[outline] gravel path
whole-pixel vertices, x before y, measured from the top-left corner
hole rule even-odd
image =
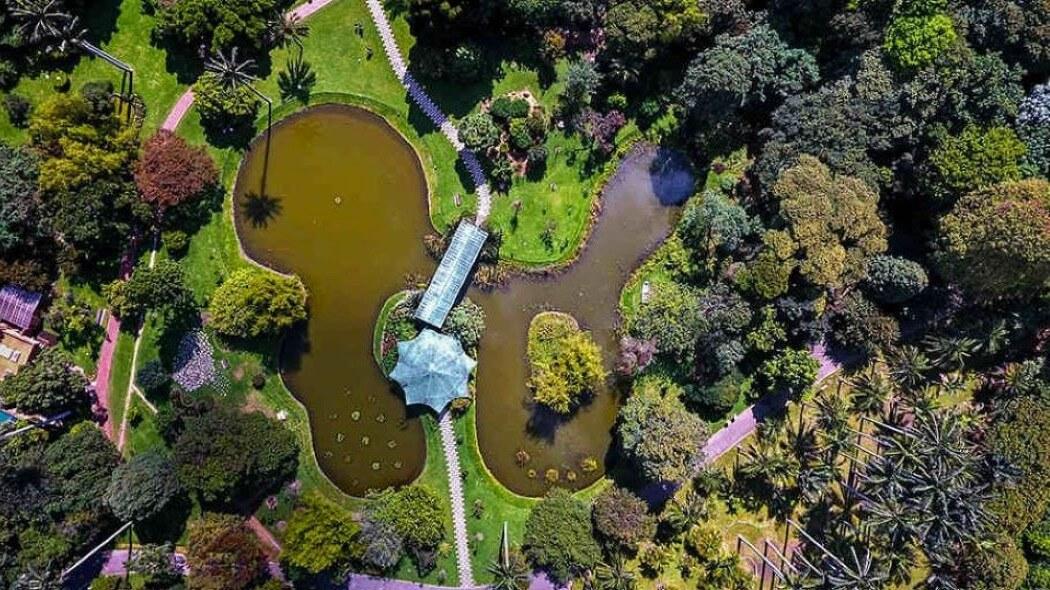
[[[457,128],[409,72],[401,53],[382,5],[379,0],[367,0],[372,19],[380,34],[383,44],[384,51],[395,74],[406,89],[414,102],[441,131],[456,150],[471,176],[478,198],[476,221],[480,226],[487,218],[491,209],[491,191],[480,163],[475,153],[467,148],[460,139]]]
[[[450,412],[446,411],[440,416],[439,429],[448,472],[449,490],[452,512],[455,546],[460,587],[470,588],[475,586],[473,578],[462,487],[462,480],[456,440],[453,428],[453,420]]]

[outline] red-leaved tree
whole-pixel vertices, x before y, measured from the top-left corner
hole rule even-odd
[[[185,140],[168,130],[160,130],[145,143],[143,154],[135,168],[134,177],[142,199],[161,214],[169,208],[200,197],[204,192],[218,183],[218,172],[212,160],[203,148],[190,146]]]

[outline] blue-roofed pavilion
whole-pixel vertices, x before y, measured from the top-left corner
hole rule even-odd
[[[471,372],[476,365],[476,361],[468,356],[456,338],[425,328],[414,340],[398,343],[398,362],[389,377],[399,383],[405,394],[407,405],[420,404],[426,405],[440,414],[453,399],[469,396],[467,384]]]
[[[415,318],[438,329],[442,327],[482,249],[488,236],[487,232],[464,220],[458,227],[415,313]]]

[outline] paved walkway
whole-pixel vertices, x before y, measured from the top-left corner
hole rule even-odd
[[[366,0],[374,23],[381,36],[384,50],[394,72],[408,92],[413,101],[441,131],[456,150],[471,176],[478,199],[476,222],[480,226],[487,218],[491,209],[491,190],[476,154],[464,145],[455,126],[408,71],[407,65],[403,58],[380,0]]]
[[[109,312],[105,330],[105,334],[96,368],[95,380],[92,384],[96,395],[96,404],[103,417],[102,428],[107,437],[113,442],[116,433],[110,417],[110,410],[109,397],[113,360],[120,332],[120,322],[113,314]],[[121,262],[120,277],[127,278],[131,273],[134,266],[134,254],[135,246],[133,242]]]
[[[454,539],[459,577],[459,586],[466,588],[475,587],[473,576],[462,487],[462,481],[458,451],[453,425],[453,419],[450,411],[446,410],[440,417],[439,424],[439,429],[448,472],[449,495],[452,506],[452,512]]]

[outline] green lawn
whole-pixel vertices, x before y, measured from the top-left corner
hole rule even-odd
[[[94,4],[82,23],[88,30],[87,38],[131,66],[135,72],[134,83],[136,92],[141,95],[146,105],[145,132],[150,133],[159,127],[171,106],[191,81],[184,73],[181,81],[177,72],[188,66],[175,60],[169,61],[166,51],[151,44],[150,35],[155,18],[144,13],[142,0],[102,0]],[[111,80],[118,89],[121,77],[119,71],[101,59],[85,54],[69,73],[71,90],[76,90],[86,82],[96,80]],[[58,71],[41,73],[33,77],[23,78],[11,92],[23,95],[36,105],[55,92],[55,82],[59,75]],[[25,138],[25,131],[14,128],[3,113],[0,117],[0,139],[20,144]]]

